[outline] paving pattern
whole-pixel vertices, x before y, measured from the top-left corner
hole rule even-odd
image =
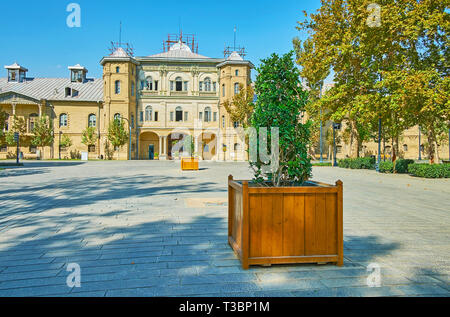
[[[374,172],[322,167],[314,168],[314,179],[334,183],[338,178],[344,182],[344,267],[340,268],[333,265],[281,265],[269,267],[253,267],[245,272],[227,243],[227,174],[239,179],[252,177],[246,163],[201,162],[199,172],[181,172],[179,162],[72,162],[27,162],[24,167],[0,170],[0,296],[262,296],[450,296],[450,180],[425,180],[403,175],[381,175]],[[81,287],[68,287],[66,281],[71,272],[67,271],[68,263],[78,263],[81,269]],[[367,282],[370,264],[380,267],[380,287],[369,287]]]

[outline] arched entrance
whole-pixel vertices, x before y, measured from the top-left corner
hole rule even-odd
[[[201,134],[201,138],[199,138],[199,154],[202,158],[204,160],[212,160],[216,159],[217,151],[218,151],[217,146],[217,139],[216,134],[215,134],[211,132],[204,132]]]
[[[153,160],[158,158],[160,153],[158,153],[159,149],[159,137],[156,133],[149,131],[145,132],[142,132],[140,135],[139,140],[140,138],[139,145],[139,159],[144,160]]]
[[[188,132],[181,131],[179,132],[173,132],[169,134],[167,138],[168,146],[168,151],[169,159],[175,159],[192,155],[194,151],[192,138]]]

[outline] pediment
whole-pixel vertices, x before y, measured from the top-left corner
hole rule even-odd
[[[21,94],[13,92],[6,92],[4,93],[0,93],[0,104],[39,104],[39,100],[37,100],[31,97]]]

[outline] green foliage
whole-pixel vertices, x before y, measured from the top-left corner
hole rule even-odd
[[[4,135],[4,130],[6,125],[6,121],[8,117],[8,114],[2,110],[0,110],[0,137],[1,139]]]
[[[380,161],[379,171],[382,173],[393,173],[394,171],[394,163],[390,161],[382,161],[381,163]]]
[[[449,22],[448,1],[413,1],[409,0],[381,1],[381,24],[374,27],[366,23],[371,11],[367,9],[372,0],[351,1],[347,0],[323,0],[319,9],[311,14],[305,13],[306,20],[298,22],[298,30],[307,31],[309,36],[303,43],[296,39],[294,43],[302,76],[310,89],[315,101],[308,104],[308,114],[315,120],[319,112],[323,112],[323,120],[346,121],[350,129],[351,157],[358,155],[354,143],[360,148],[362,142],[370,140],[372,134],[377,132],[377,120],[381,119],[386,138],[393,141],[394,158],[398,155],[398,140],[404,130],[419,124],[430,143],[427,151],[431,161],[438,161],[439,136],[447,129],[445,124],[450,118],[450,80],[448,75],[449,55],[448,34],[450,26]],[[318,84],[331,69],[334,73],[334,86],[326,94],[319,98]]]
[[[395,162],[395,173],[408,173],[408,166],[411,164],[415,163],[415,161],[410,159],[397,159]]]
[[[312,166],[321,167],[327,167],[332,166],[332,163],[330,162],[325,162],[321,163],[312,163]]]
[[[96,128],[94,127],[87,127],[82,133],[82,143],[88,146],[91,146],[96,144],[97,140],[97,135]]]
[[[247,128],[250,123],[250,119],[253,113],[254,109],[254,105],[253,101],[254,97],[254,90],[250,84],[245,90],[244,85],[240,84],[239,93],[233,96],[232,101],[226,100],[223,104],[225,108],[230,115],[231,120],[234,122],[239,122],[243,128]]]
[[[118,148],[119,148],[126,144],[128,140],[128,134],[125,129],[123,120],[115,119],[110,125],[108,131],[108,139],[111,143],[113,147]]]
[[[61,138],[60,145],[63,148],[67,148],[71,146],[72,146],[73,143],[71,139],[68,135],[64,134],[63,134]]]
[[[9,129],[9,131],[4,134],[5,143],[9,146],[13,146],[17,145],[15,140],[14,139],[14,134],[15,132],[19,133],[20,136],[19,141],[21,145],[24,145],[29,143],[29,136],[26,136],[27,131],[27,127],[25,119],[21,117],[14,116],[12,121],[12,125]]]
[[[428,178],[450,178],[450,164],[422,164],[415,163],[408,165],[408,172],[414,176]]]
[[[339,160],[338,165],[338,166],[342,168],[359,169],[375,169],[376,159],[373,157],[367,157],[363,158],[350,158]]]
[[[34,128],[32,132],[33,136],[31,140],[31,143],[36,146],[41,147],[50,146],[53,142],[54,138],[53,131],[53,125],[52,120],[45,116],[43,116],[38,118],[34,125]]]
[[[312,167],[307,152],[310,137],[309,124],[302,124],[301,119],[307,100],[307,93],[303,91],[299,79],[299,72],[293,61],[293,51],[280,57],[276,54],[272,54],[269,58],[263,60],[257,70],[258,74],[255,87],[256,93],[258,97],[251,120],[251,125],[255,128],[258,136],[261,128],[267,128],[267,143],[270,147],[272,136],[271,128],[279,128],[279,164],[277,169],[267,172],[264,168],[266,162],[262,162],[258,156],[257,162],[251,162],[250,164],[254,171],[255,181],[261,184],[270,179],[272,186],[291,186],[295,183],[301,184],[311,176]],[[276,159],[271,152],[272,160]]]

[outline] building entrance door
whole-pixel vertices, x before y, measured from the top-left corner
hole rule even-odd
[[[154,160],[154,145],[149,145],[149,160]]]

